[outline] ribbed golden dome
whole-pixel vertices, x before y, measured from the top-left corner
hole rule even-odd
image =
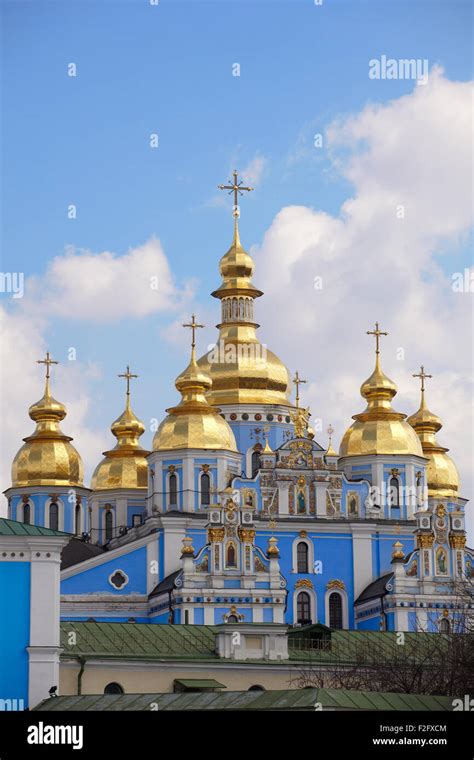
[[[212,388],[208,394],[208,400],[212,405],[235,404],[275,404],[289,407],[293,406],[288,397],[290,382],[288,370],[278,357],[258,340],[256,333],[258,326],[253,320],[254,299],[263,294],[250,281],[254,270],[254,261],[241,245],[238,228],[237,218],[235,218],[233,243],[220,262],[220,270],[223,280],[221,286],[211,294],[222,301],[222,322],[218,325],[219,335],[215,350],[210,351],[198,360],[199,367],[209,373],[212,380]]]
[[[143,449],[138,440],[145,430],[145,426],[134,414],[130,405],[130,392],[127,386],[126,403],[125,411],[111,424],[111,432],[117,439],[117,443],[114,449],[104,452],[104,458],[97,466],[92,477],[91,486],[93,490],[132,489],[147,489],[148,467],[146,457],[150,452]]]
[[[406,415],[392,410],[391,401],[397,391],[395,383],[383,373],[380,366],[379,356],[377,352],[374,372],[362,385],[360,390],[361,394],[368,402],[365,411],[353,416],[354,422],[344,435],[340,445],[339,457],[381,454],[386,455],[412,455],[423,456],[422,448],[418,437],[406,420]]]
[[[440,418],[428,409],[425,402],[423,378],[422,384],[420,408],[412,415],[407,420],[416,432],[420,440],[424,456],[429,460],[426,469],[428,492],[428,497],[456,498],[459,490],[459,475],[455,464],[450,456],[446,453],[449,449],[443,447],[438,444],[435,434],[442,428],[442,423]]]
[[[83,486],[83,465],[80,455],[71,443],[72,438],[63,434],[58,423],[66,417],[66,407],[52,397],[50,391],[48,371],[43,397],[29,408],[29,417],[36,422],[36,429],[32,435],[24,439],[25,443],[15,456],[12,466],[12,483],[13,487],[34,486]]]
[[[176,406],[167,410],[168,415],[160,425],[153,439],[153,450],[167,450],[196,448],[200,449],[237,451],[236,441],[232,430],[220,413],[219,409],[210,405],[204,393],[212,387],[210,377],[198,366],[195,356],[195,350],[193,345],[189,364],[186,368],[177,378],[175,384],[182,397],[180,403]]]

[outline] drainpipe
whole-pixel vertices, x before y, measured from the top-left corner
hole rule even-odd
[[[84,657],[80,656],[77,658],[80,665],[80,669],[78,673],[77,682],[77,694],[80,695],[82,694],[82,678],[85,668],[86,660]]]

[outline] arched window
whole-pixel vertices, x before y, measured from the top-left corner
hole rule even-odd
[[[336,592],[332,592],[329,597],[329,627],[335,629],[343,629],[343,615],[342,598],[340,594]]]
[[[308,546],[306,542],[300,541],[297,546],[297,573],[309,573],[308,564]]]
[[[226,558],[226,566],[230,568],[236,568],[236,552],[235,547],[233,542],[230,542],[227,547]]]
[[[297,623],[303,625],[311,623],[311,607],[309,594],[305,592],[300,592],[297,598]]]
[[[26,524],[30,524],[31,518],[31,510],[29,502],[24,504],[23,515],[23,522]]]
[[[210,477],[207,473],[201,474],[201,505],[210,505]]]
[[[105,516],[105,540],[108,541],[112,539],[113,535],[113,516],[111,510],[107,510]]]
[[[177,506],[177,476],[175,473],[171,473],[169,477],[169,506]]]
[[[124,694],[124,692],[123,688],[119,684],[115,682],[110,682],[112,683],[107,684],[105,688],[104,689],[104,694],[114,694],[112,695]]]
[[[78,535],[81,533],[81,506],[80,504],[76,504],[75,511],[75,534]]]
[[[53,530],[59,530],[59,508],[57,503],[54,502],[49,505],[49,528]]]
[[[394,476],[390,478],[389,484],[390,504],[391,508],[399,508],[400,504],[399,497],[399,480]]]
[[[238,619],[236,615],[229,615],[227,618],[227,623],[231,623],[233,624],[238,623]]]
[[[253,686],[249,687],[248,691],[265,691],[265,688],[262,686],[257,684],[255,685],[251,685]]]
[[[440,621],[439,626],[439,632],[445,634],[451,633],[450,632],[451,628],[449,620],[448,620],[444,618]]]
[[[255,476],[260,468],[260,452],[256,449],[252,454],[251,464],[252,468],[252,478],[255,477]]]

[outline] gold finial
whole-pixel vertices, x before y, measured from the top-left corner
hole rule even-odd
[[[277,546],[278,540],[278,539],[273,536],[271,536],[268,540],[267,557],[270,558],[278,558],[279,556],[279,550]]]
[[[296,407],[299,408],[299,402],[300,398],[299,393],[299,388],[300,384],[305,384],[307,381],[300,378],[299,375],[298,371],[296,371],[292,382],[295,384],[296,390]]]
[[[136,374],[131,374],[129,365],[127,365],[126,370],[126,372],[118,375],[119,378],[125,378],[127,383],[127,387],[126,391],[127,399],[127,401],[130,395],[130,379],[140,377]]]
[[[369,335],[373,335],[375,337],[376,341],[376,354],[377,356],[380,352],[379,343],[379,339],[381,335],[387,336],[389,332],[384,332],[379,329],[379,324],[377,321],[375,324],[375,330],[371,331],[367,331],[368,336]]]
[[[225,190],[229,190],[229,194],[233,193],[234,197],[234,202],[233,215],[236,220],[239,216],[238,199],[238,194],[242,195],[244,191],[253,191],[254,188],[249,186],[243,186],[242,181],[238,182],[238,175],[237,170],[234,170],[233,175],[233,181],[229,180],[229,185],[218,185],[218,189]]]
[[[423,364],[422,366],[421,364],[420,371],[421,372],[411,375],[415,378],[419,378],[421,381],[421,389],[422,399],[424,395],[425,387],[424,381],[426,378],[430,378],[434,377],[430,374],[425,373]]]
[[[192,344],[191,344],[193,351],[195,347],[195,333],[197,328],[204,328],[204,324],[198,324],[195,320],[195,315],[193,314],[192,316],[191,323],[188,323],[181,325],[186,328],[190,328],[192,331]]]
[[[392,559],[397,560],[404,559],[403,544],[399,541],[397,541],[393,543],[393,547],[394,551],[392,553]]]

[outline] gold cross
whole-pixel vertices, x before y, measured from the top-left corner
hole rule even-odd
[[[230,179],[228,183],[232,183],[228,185],[218,185],[218,189],[225,190],[229,190],[229,194],[234,194],[234,207],[233,214],[236,218],[239,216],[238,203],[238,194],[242,195],[244,193],[241,191],[253,191],[254,188],[249,186],[243,186],[242,181],[238,182],[238,177],[237,170],[234,170],[233,175],[233,183]]]
[[[58,362],[51,359],[50,357],[50,353],[48,351],[46,354],[46,358],[43,360],[37,360],[37,363],[44,364],[46,365],[46,379],[49,380],[50,376],[50,366],[54,364],[58,364]]]
[[[380,354],[379,343],[379,337],[382,335],[386,336],[389,334],[386,332],[384,332],[379,329],[379,324],[377,321],[375,324],[375,330],[373,331],[367,331],[367,334],[375,336],[376,340],[376,354]]]
[[[418,378],[421,380],[421,391],[423,394],[425,389],[424,380],[427,378],[432,378],[432,374],[426,374],[424,371],[424,366],[422,365],[421,364],[420,373],[416,374],[413,374],[413,377]]]
[[[181,325],[186,328],[191,328],[192,332],[192,345],[191,343],[193,350],[195,347],[195,332],[197,328],[204,328],[204,324],[198,324],[195,320],[195,316],[193,313],[191,323]]]
[[[298,409],[299,405],[299,385],[307,382],[306,380],[300,379],[298,371],[296,371],[292,382],[295,384],[296,388],[296,406]]]
[[[130,394],[130,379],[132,378],[136,378],[140,377],[136,374],[132,374],[130,371],[129,365],[127,365],[126,372],[122,374],[119,374],[118,377],[123,378],[125,378],[127,383],[127,390],[126,392],[128,397]]]

